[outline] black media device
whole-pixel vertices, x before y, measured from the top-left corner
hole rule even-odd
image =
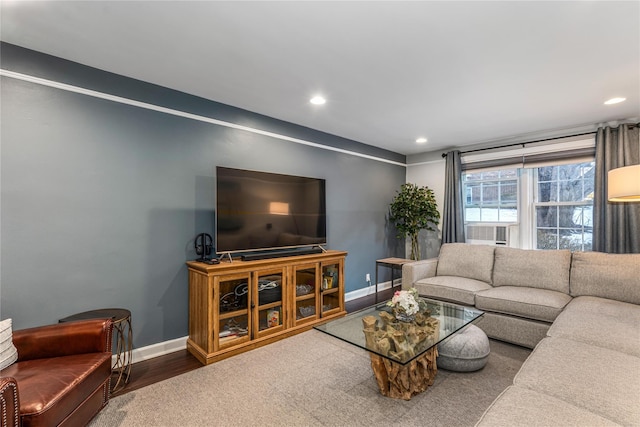
[[[215,249],[218,254],[249,253],[260,251],[269,251],[272,256],[283,250],[294,250],[315,247],[321,247],[327,243],[325,187],[325,179],[286,175],[265,172],[216,167],[216,200]]]
[[[195,237],[194,244],[196,254],[201,257],[195,261],[211,264],[215,264],[219,263],[219,259],[212,259],[208,256],[211,254],[213,247],[213,241],[212,236],[206,233],[202,233]]]

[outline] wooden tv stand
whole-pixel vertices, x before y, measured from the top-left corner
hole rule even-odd
[[[187,262],[189,273],[189,336],[186,348],[203,364],[208,364],[279,340],[307,330],[319,323],[345,315],[344,300],[344,263],[347,252],[330,250],[323,253],[247,261],[234,260],[212,265],[194,261]]]

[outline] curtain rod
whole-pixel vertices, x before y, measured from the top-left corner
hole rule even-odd
[[[477,149],[464,151],[461,151],[460,154],[464,154],[483,151],[517,146],[521,146],[523,148],[528,144],[550,141],[554,140],[580,136],[592,135],[597,132],[593,131],[584,133],[569,135],[538,140],[518,143],[514,143],[500,146],[490,147]],[[445,158],[448,153],[442,153],[442,157]]]
[[[530,144],[549,141],[573,137],[591,135],[598,133],[595,131],[591,131],[593,132],[588,132],[576,134],[557,137],[525,142],[509,144],[500,146],[490,147],[471,150],[465,151],[461,151],[460,154],[464,154],[502,148],[506,148],[521,145],[523,149],[526,144]],[[631,128],[640,126],[640,123],[627,123],[625,124]],[[447,153],[442,153],[442,158],[445,158]]]

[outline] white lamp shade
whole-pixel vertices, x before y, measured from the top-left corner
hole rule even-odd
[[[629,202],[640,201],[640,163],[639,165],[635,165],[618,168],[608,171],[608,200],[615,202]]]

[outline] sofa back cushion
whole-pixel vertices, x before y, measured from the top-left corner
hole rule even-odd
[[[526,250],[513,248],[497,247],[495,251],[495,259],[493,277],[493,286],[518,286],[552,290],[569,294],[569,283],[571,263],[571,252],[567,250]]]
[[[473,279],[492,284],[492,272],[494,260],[494,246],[482,245],[476,245],[461,243],[448,243],[442,245],[439,254],[436,276],[455,276]]]
[[[592,296],[611,299],[640,305],[640,254],[610,254],[595,252],[575,252],[572,259],[571,276],[571,296]]]

